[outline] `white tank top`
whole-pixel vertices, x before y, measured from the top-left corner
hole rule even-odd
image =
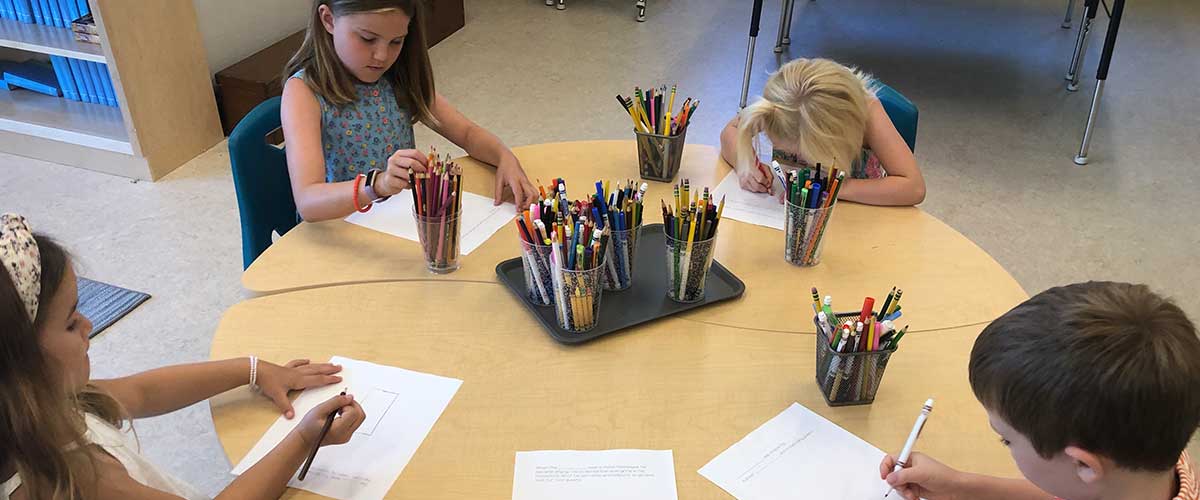
[[[188,500],[210,500],[210,498],[196,491],[193,487],[174,478],[160,470],[140,454],[140,448],[131,429],[121,430],[94,415],[85,414],[86,428],[85,440],[100,447],[123,465],[130,477],[139,483],[151,488],[179,496]],[[21,483],[20,475],[15,475],[0,485],[0,500],[8,500]]]

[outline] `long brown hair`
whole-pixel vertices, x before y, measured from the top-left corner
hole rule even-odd
[[[353,102],[356,98],[353,75],[345,68],[335,51],[332,36],[325,29],[320,17],[320,6],[327,5],[335,17],[353,13],[374,12],[397,9],[410,17],[409,30],[397,61],[383,75],[393,86],[397,103],[411,112],[414,120],[429,124],[437,124],[431,112],[436,93],[433,74],[428,52],[425,23],[425,10],[422,0],[315,0],[306,36],[300,48],[287,64],[283,76],[284,82],[298,71],[303,70],[305,83],[318,95],[332,105],[341,106]]]
[[[0,470],[17,470],[28,498],[78,499],[93,486],[96,478],[94,461],[83,444],[85,428],[83,413],[91,413],[118,427],[127,419],[123,408],[112,397],[90,385],[76,394],[64,394],[61,389],[63,380],[60,372],[42,348],[38,333],[45,320],[47,306],[60,288],[69,265],[68,255],[62,247],[48,237],[35,235],[42,267],[39,317],[31,321],[10,275],[0,271],[0,388],[0,443]]]

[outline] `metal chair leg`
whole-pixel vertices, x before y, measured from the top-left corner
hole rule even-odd
[[[1097,80],[1095,89],[1087,121],[1079,152],[1074,159],[1074,163],[1078,165],[1085,165],[1089,162],[1088,155],[1092,133],[1098,113],[1100,101],[1102,96],[1105,80]]]
[[[1067,6],[1066,11],[1061,27],[1064,29],[1070,29],[1073,19],[1073,12],[1075,0],[1067,0]]]
[[[638,12],[636,20],[639,22],[644,22],[646,19],[646,0],[637,0],[635,7],[637,8]]]
[[[755,45],[759,30],[763,0],[754,0],[751,19],[747,52],[739,109],[744,108],[747,102]]]
[[[792,27],[792,23],[796,0],[786,0],[788,4],[786,14],[786,23],[782,40],[783,45],[790,45],[790,34]]]
[[[781,4],[781,8],[779,29],[777,35],[777,42],[774,48],[774,53],[782,53],[785,38],[787,34],[786,29],[788,10],[789,5],[794,0],[782,0]]]
[[[1074,52],[1068,72],[1065,78],[1069,81],[1067,86],[1067,90],[1072,92],[1078,90],[1079,76],[1079,69],[1086,54],[1086,49],[1087,39],[1098,8],[1099,0],[1086,0],[1085,5],[1084,17],[1078,33],[1077,39]]]

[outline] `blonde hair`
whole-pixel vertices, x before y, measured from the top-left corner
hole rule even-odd
[[[305,38],[300,48],[287,64],[282,78],[284,82],[298,71],[304,70],[304,80],[312,91],[334,106],[343,106],[356,100],[357,96],[353,77],[338,58],[331,35],[326,31],[320,16],[320,6],[327,6],[335,17],[355,13],[366,13],[399,10],[410,17],[409,30],[399,57],[382,77],[392,83],[397,103],[411,112],[414,121],[437,125],[431,110],[436,95],[432,67],[429,59],[425,28],[425,13],[422,0],[315,0]]]
[[[743,171],[755,165],[754,139],[760,132],[798,147],[798,152],[809,161],[848,170],[862,148],[868,117],[868,105],[875,92],[869,83],[872,79],[862,72],[827,59],[796,59],[781,67],[768,78],[762,98],[742,110],[739,123],[737,156],[738,168]]]

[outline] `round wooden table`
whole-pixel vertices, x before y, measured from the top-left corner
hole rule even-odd
[[[739,300],[709,307],[681,316],[690,321],[749,330],[812,333],[810,286],[817,286],[822,295],[833,295],[838,310],[859,310],[864,296],[871,295],[881,302],[893,285],[904,289],[904,315],[899,324],[912,324],[912,332],[938,330],[987,323],[1027,297],[1023,289],[993,258],[961,234],[918,208],[884,208],[847,203],[838,204],[832,225],[827,229],[822,264],[812,268],[799,268],[783,261],[783,232],[728,219],[721,224],[716,258],[746,283],[746,294]],[[496,282],[495,264],[519,255],[515,229],[504,228],[460,262],[463,268],[448,275],[433,275],[426,270],[417,243],[337,220],[318,223],[302,223],[270,247],[243,273],[243,285],[254,294],[268,294],[332,285],[388,281]],[[564,177],[572,199],[581,197],[595,181],[637,178],[637,157],[635,141],[588,141],[535,145],[514,149],[532,181]],[[693,187],[715,187],[731,169],[711,146],[687,145],[678,178],[689,178]],[[492,168],[464,157],[466,190],[490,197],[494,176]],[[649,181],[646,223],[660,222],[656,199],[669,199],[672,184]]]
[[[937,398],[937,410],[924,432],[918,448],[957,468],[1016,477],[1016,468],[988,424],[967,383],[967,358],[981,326],[963,326],[907,337],[890,361],[874,405],[828,408],[814,381],[814,335],[749,330],[700,321],[700,312],[685,319],[669,318],[576,347],[562,346],[549,338],[508,291],[497,283],[430,279],[324,287],[260,297],[234,306],[224,316],[213,339],[212,356],[218,358],[255,354],[278,363],[300,357],[318,360],[337,355],[462,379],[464,383],[390,492],[388,499],[510,498],[515,454],[517,450],[642,448],[673,450],[680,499],[728,498],[728,494],[696,473],[702,465],[796,401],[886,451],[898,452],[924,399]],[[270,401],[240,389],[213,399],[212,412],[218,435],[230,459],[237,463],[279,415]],[[309,493],[291,489],[287,498],[317,498]],[[447,306],[471,314],[445,314]]]

